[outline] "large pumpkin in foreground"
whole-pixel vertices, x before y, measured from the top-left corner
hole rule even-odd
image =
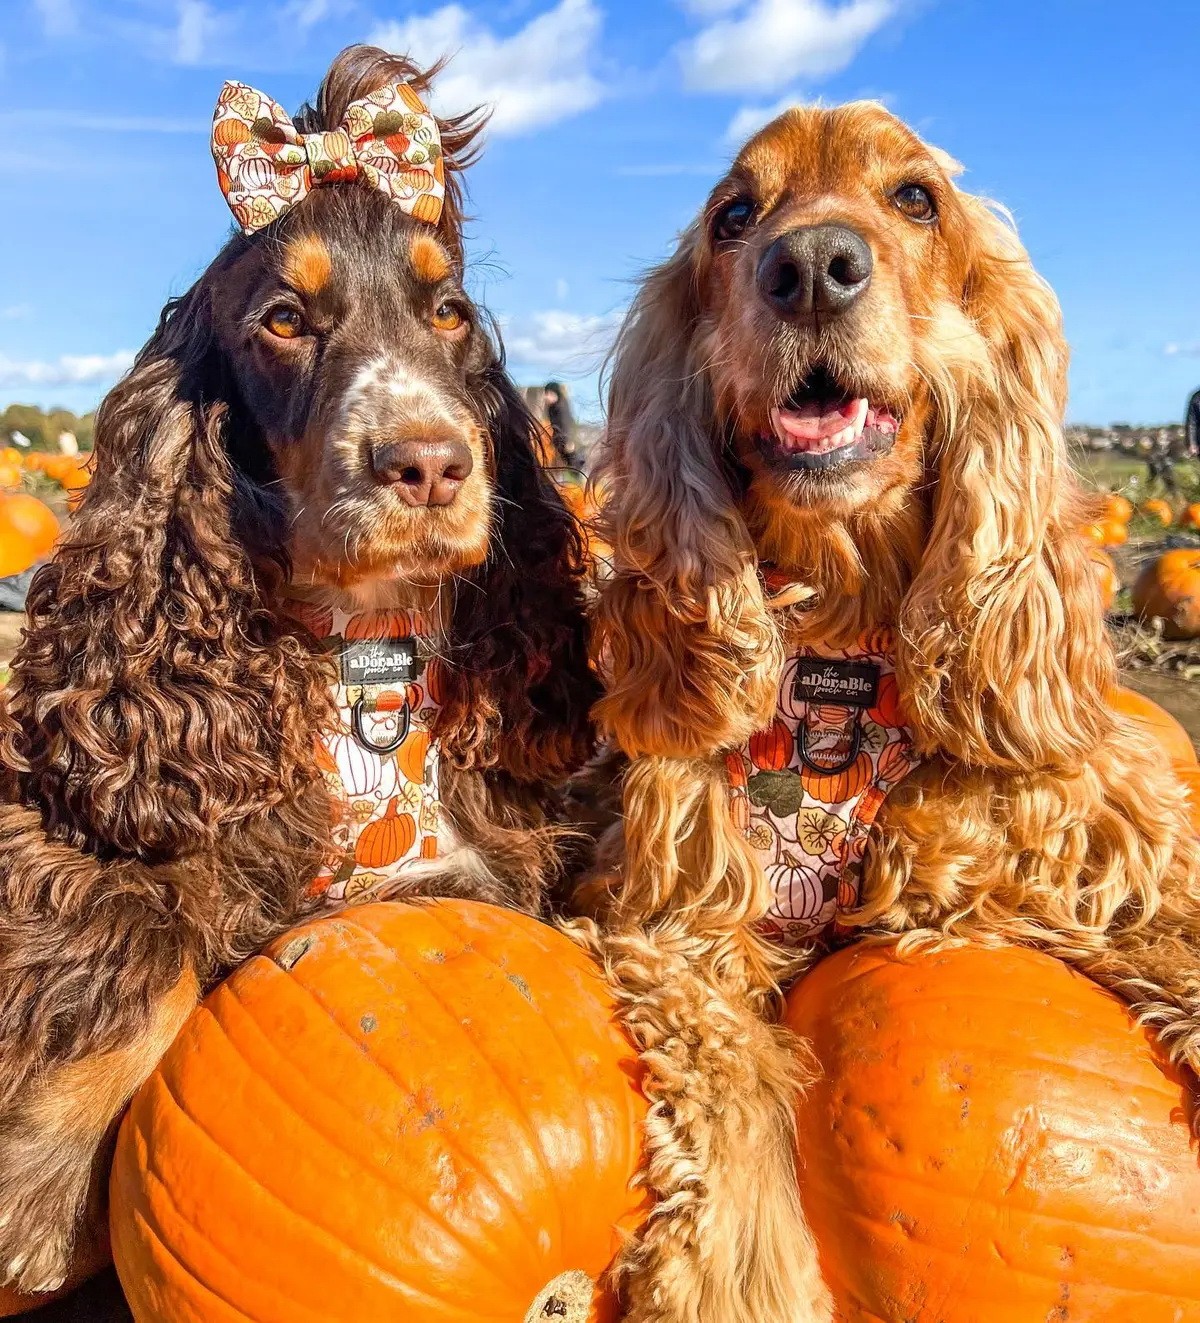
[[[788,998],[787,1023],[813,1044],[823,1075],[801,1104],[798,1123],[802,1198],[842,1323],[1084,1323],[1196,1323],[1200,1316],[1200,1160],[1189,1142],[1186,1087],[1117,1000],[1048,956],[1015,949],[961,948],[898,959],[893,948],[859,946],[832,955],[801,980]]]
[[[573,1323],[612,1317],[612,1298],[592,1288],[642,1211],[629,1183],[639,1164],[643,1102],[635,1055],[615,1025],[603,982],[585,955],[564,936],[534,920],[473,902],[442,902],[425,905],[373,904],[301,927],[243,967],[204,1003],[135,1099],[120,1134],[111,1183],[113,1256],[137,1323],[458,1323],[485,1318]]]

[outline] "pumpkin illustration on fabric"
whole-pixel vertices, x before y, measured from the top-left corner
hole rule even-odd
[[[868,754],[860,753],[846,770],[829,774],[817,773],[806,767],[802,768],[800,774],[803,787],[815,800],[825,804],[837,804],[859,795],[870,782],[873,771],[872,760]]]
[[[896,727],[905,725],[906,721],[900,701],[899,686],[894,673],[888,672],[880,676],[877,699],[875,705],[869,709],[867,714],[871,721],[885,727]]]
[[[750,758],[755,767],[761,770],[780,770],[787,767],[791,762],[794,745],[793,737],[784,722],[776,717],[769,727],[752,735],[749,741]]]
[[[785,854],[783,861],[768,867],[765,873],[776,898],[771,914],[790,920],[810,920],[818,917],[825,898],[822,878],[815,869],[801,864],[789,854]]]
[[[396,762],[402,774],[411,782],[419,784],[425,780],[425,761],[429,746],[429,736],[426,731],[418,730],[410,733],[396,753]]]
[[[407,853],[416,841],[416,823],[410,813],[399,813],[399,799],[392,798],[382,819],[368,824],[361,832],[355,847],[355,861],[364,868],[381,869],[394,863]]]

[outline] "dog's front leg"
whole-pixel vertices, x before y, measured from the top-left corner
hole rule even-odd
[[[617,1270],[628,1323],[825,1323],[833,1311],[798,1197],[794,1104],[812,1068],[801,1044],[775,1021],[779,1002],[776,979],[785,962],[755,935],[752,924],[766,909],[758,870],[733,824],[721,766],[708,760],[639,759],[625,777],[625,855],[600,904],[587,888],[603,927],[579,926],[606,971],[624,1025],[642,1058],[644,1091],[650,1102],[643,1178],[654,1202],[646,1222],[624,1253]]]
[[[78,1241],[91,1242],[103,1227],[112,1129],[138,1086],[148,1077],[197,1003],[199,988],[190,969],[154,1007],[143,1031],[120,1048],[52,1067],[40,1076],[0,1116],[0,1280],[32,1293],[57,1289],[70,1272]]]

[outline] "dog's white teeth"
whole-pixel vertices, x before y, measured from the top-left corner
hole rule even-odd
[[[869,409],[869,401],[865,398],[860,398],[854,401],[854,412],[852,416],[852,426],[855,438],[861,435],[865,427]]]

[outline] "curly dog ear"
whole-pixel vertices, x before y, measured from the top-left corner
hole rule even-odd
[[[40,810],[49,836],[102,855],[115,852],[153,862],[210,850],[230,827],[294,796],[316,776],[312,756],[314,735],[329,702],[324,682],[296,639],[282,632],[265,605],[263,567],[252,563],[236,532],[238,495],[254,485],[234,469],[226,442],[230,408],[212,335],[208,285],[204,280],[165,310],[157,331],[97,414],[94,476],[81,509],[53,560],[38,573],[28,598],[28,632],[14,663],[0,757],[20,772],[22,798]]]
[[[647,277],[622,328],[613,357],[605,451],[597,481],[605,488],[604,535],[613,547],[613,575],[603,586],[595,620],[595,651],[607,679],[607,693],[596,709],[597,718],[629,755],[696,756],[737,743],[765,724],[773,707],[783,657],[777,631],[766,610],[752,540],[725,475],[699,339],[700,231],[696,225],[685,235],[675,256]]]
[[[919,749],[951,755],[965,764],[1017,772],[1078,767],[1113,726],[1105,700],[1116,680],[1112,652],[1105,638],[1095,576],[1076,528],[1083,519],[1083,504],[1072,475],[1061,425],[1065,401],[1067,352],[1057,300],[1037,274],[1011,228],[983,201],[958,193],[955,202],[965,210],[963,316],[923,368],[938,402],[931,462],[935,478],[930,540],[900,613],[898,668]]]
[[[463,770],[497,768],[524,782],[560,780],[586,762],[595,747],[590,712],[600,687],[589,663],[583,590],[586,553],[580,528],[535,456],[536,425],[500,364],[493,359],[472,390],[483,406],[495,469],[496,513],[487,560],[459,583],[449,638],[446,694],[433,727],[444,755]]]

